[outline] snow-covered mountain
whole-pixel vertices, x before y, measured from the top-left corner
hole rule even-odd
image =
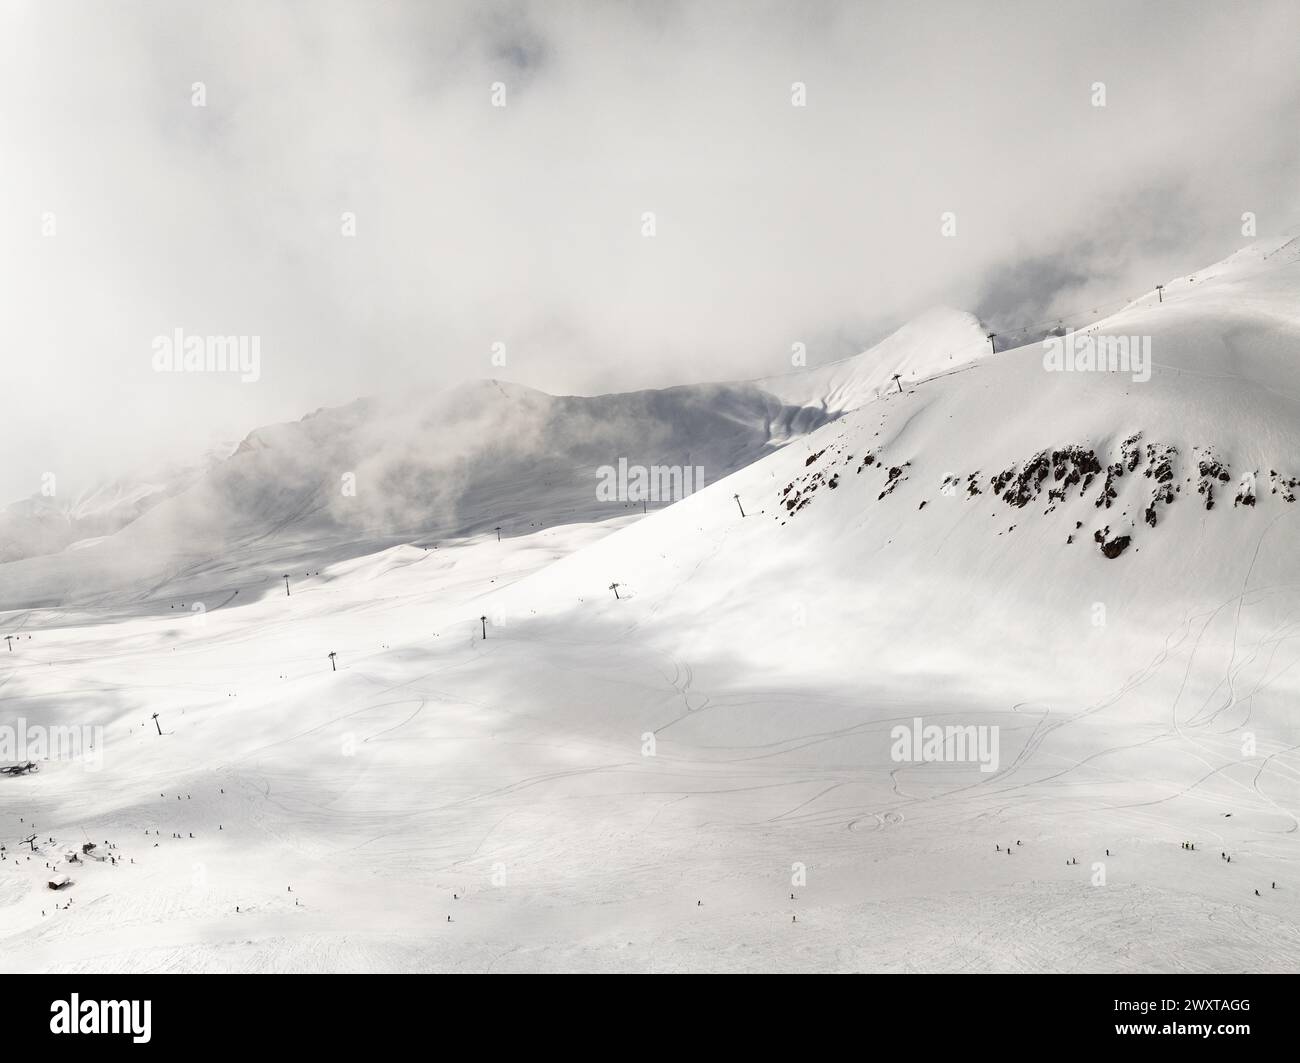
[[[235,444],[213,446],[189,462],[170,462],[160,467],[97,484],[65,502],[59,494],[56,480],[49,484],[47,490],[6,506],[0,513],[0,563],[54,553],[70,545],[80,545],[91,539],[111,535],[131,523],[159,503],[185,490],[231,455]]]
[[[969,315],[939,310],[923,316],[859,356],[797,374],[742,383],[697,385],[591,397],[557,397],[515,384],[487,380],[451,390],[369,399],[251,432],[225,461],[210,460],[132,485],[113,484],[67,509],[50,508],[40,497],[11,507],[5,559],[36,558],[30,564],[0,567],[0,606],[51,604],[139,587],[185,594],[198,586],[186,577],[208,571],[212,558],[239,556],[246,571],[255,571],[258,557],[275,569],[283,555],[311,548],[332,552],[344,541],[360,554],[394,542],[428,542],[495,529],[511,536],[561,523],[604,519],[643,508],[633,499],[599,490],[602,469],[628,465],[692,470],[692,488],[724,477],[879,394],[897,372],[910,381],[978,354],[982,340],[978,321]],[[74,556],[44,557],[91,535],[114,538],[79,544]],[[644,509],[669,504],[657,491]]]
[[[777,383],[567,401],[494,384],[463,392],[436,415],[403,424],[362,404],[254,434],[221,470],[108,539],[126,553],[181,534],[186,557],[232,541],[238,548],[165,575],[84,596],[75,566],[108,544],[0,567],[6,598],[47,594],[59,606],[6,613],[15,648],[1,655],[4,715],[48,725],[103,726],[98,770],[51,760],[39,773],[1,780],[0,832],[10,839],[32,815],[55,839],[105,838],[134,864],[78,868],[74,908],[43,916],[44,883],[26,862],[0,861],[0,968],[223,970],[1167,970],[1174,940],[1182,970],[1288,970],[1300,961],[1300,716],[1300,244],[1257,243],[1094,324],[1065,361],[1040,344],[982,357],[973,320],[932,350],[900,333],[890,352]],[[578,491],[604,453],[734,464],[735,471],[669,507],[601,515]],[[348,535],[367,526],[322,488],[350,470],[384,529],[416,512],[448,512],[447,537]],[[377,424],[422,456],[446,448],[445,476],[372,445]],[[927,727],[958,728],[971,744],[927,746]],[[495,435],[502,409],[528,411],[510,440]],[[1118,359],[1115,370],[1087,368],[1087,351]],[[193,522],[204,511],[223,515],[212,532]]]

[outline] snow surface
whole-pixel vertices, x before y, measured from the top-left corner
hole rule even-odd
[[[978,358],[969,319],[959,372],[943,372],[949,345],[911,344],[900,360],[764,387],[777,409],[848,411],[781,449],[746,443],[732,455],[757,459],[667,509],[565,518],[525,468],[527,453],[548,454],[564,420],[532,392],[539,432],[498,470],[471,469],[448,535],[395,542],[299,535],[303,510],[272,490],[300,470],[271,462],[246,480],[270,512],[210,515],[249,534],[212,561],[194,518],[169,518],[195,540],[186,570],[79,594],[78,581],[106,548],[137,552],[175,498],[100,545],[0,567],[0,601],[15,650],[0,650],[0,722],[104,726],[102,770],[57,760],[0,784],[0,968],[8,970],[777,970],[1138,971],[1292,970],[1300,960],[1300,502],[1286,501],[1300,468],[1300,249],[1259,243],[1096,324],[1096,335],[1150,335],[1156,368],[1146,384],[1122,373],[1046,373],[1041,345]],[[1000,727],[999,768],[893,760],[890,728],[915,720]],[[122,862],[76,865],[68,890],[50,893],[46,864],[87,839],[115,844]],[[691,394],[689,423],[703,441],[729,420],[708,410],[749,390]],[[250,436],[246,453],[283,453],[292,425]],[[502,542],[491,530],[509,499],[526,499]],[[1102,469],[1084,485],[1069,473],[1090,454]],[[18,843],[32,825],[45,844],[29,861]],[[222,501],[210,483],[190,503],[196,513]],[[902,394],[879,384],[907,365]],[[645,420],[621,417],[618,446]],[[1110,559],[1100,547],[1125,535],[1130,545]],[[324,444],[338,436],[322,413]]]

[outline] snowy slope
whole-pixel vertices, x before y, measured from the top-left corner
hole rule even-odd
[[[895,374],[906,384],[963,367],[993,352],[983,327],[975,315],[946,308],[936,308],[911,321],[865,352],[824,366],[755,381],[756,386],[795,406],[820,408],[833,415],[853,410],[896,389]]]
[[[640,508],[633,502],[598,495],[601,467],[631,466],[688,468],[706,483],[721,478],[864,402],[871,401],[898,371],[911,380],[969,356],[980,330],[970,316],[947,311],[926,314],[862,355],[795,376],[587,397],[557,397],[517,385],[488,380],[454,389],[364,400],[251,432],[227,459],[159,474],[146,481],[112,484],[66,508],[39,497],[14,505],[0,525],[0,560],[36,559],[20,565],[0,565],[0,605],[13,607],[83,601],[131,590],[201,593],[212,558],[233,559],[249,574],[244,593],[279,573],[285,556],[349,542],[357,554],[412,540],[431,541],[501,528],[509,536],[561,523],[604,519]],[[67,556],[48,557],[72,543],[93,537]]]
[[[131,593],[89,607],[8,613],[15,651],[0,655],[0,717],[104,727],[101,770],[50,761],[38,774],[0,779],[0,965],[13,970],[679,970],[1291,970],[1300,959],[1300,593],[1300,507],[1289,484],[1300,474],[1300,256],[1265,243],[1142,299],[1096,327],[1096,334],[1149,336],[1155,365],[1146,383],[1121,373],[1045,371],[1040,345],[979,359],[859,407],[666,509],[515,534],[309,553],[293,569],[293,594],[230,595],[248,576],[239,558],[211,570],[201,601]],[[896,758],[892,728],[915,720],[998,729],[996,767]],[[53,911],[43,867],[84,831],[136,862],[77,868],[70,909]],[[13,844],[31,822],[58,840],[28,861]]]

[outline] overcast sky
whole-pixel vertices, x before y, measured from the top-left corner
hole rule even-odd
[[[848,355],[935,303],[971,309],[1002,327],[1144,290],[1241,247],[1242,212],[1256,212],[1261,237],[1300,222],[1300,4],[1197,2],[724,3],[238,2],[0,0],[0,334],[3,339],[1,501],[33,494],[50,470],[71,490],[101,475],[187,456],[207,443],[363,395],[495,375],[556,392],[597,392],[786,371],[792,343],[806,343],[811,364]],[[260,337],[261,379],[153,372],[153,339],[175,331]],[[505,344],[506,368],[492,367],[492,344]],[[806,85],[806,106],[792,106],[792,83]],[[940,232],[946,211],[956,214],[956,236]],[[356,236],[343,236],[343,213],[355,214]],[[654,212],[655,236],[643,236],[644,213]],[[492,106],[496,82],[505,85],[505,107]]]

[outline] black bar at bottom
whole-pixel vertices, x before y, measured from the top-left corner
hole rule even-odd
[[[89,1051],[113,1042],[129,1049],[321,1049],[332,1053],[408,1045],[412,1038],[494,1054],[511,1042],[541,1050],[540,1042],[599,1050],[664,1040],[665,1050],[720,1044],[733,1053],[751,1044],[768,1055],[787,1047],[820,1052],[849,1034],[865,1049],[906,1041],[929,1049],[1032,1046],[1083,1049],[1095,1046],[1185,1047],[1199,1043],[1213,1050],[1286,1044],[1294,1030],[1296,976],[924,975],[601,977],[570,976],[232,975],[39,975],[0,977],[0,1035],[9,1051],[66,1045]]]

